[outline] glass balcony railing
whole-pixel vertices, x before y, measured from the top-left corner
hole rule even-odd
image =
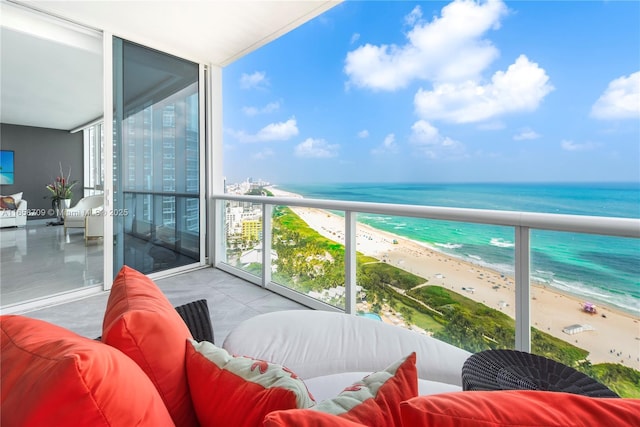
[[[640,379],[638,266],[640,262],[640,220],[634,219],[352,202],[296,198],[224,195],[214,197],[217,229],[225,231],[214,235],[214,266],[313,308],[359,314],[435,337],[473,352],[491,348],[509,348],[536,353],[582,369],[596,376],[622,365]],[[464,248],[433,238],[429,245],[412,238],[412,234],[429,233],[434,236],[443,230],[452,233],[467,233]],[[599,271],[585,265],[588,257],[608,258]],[[581,249],[579,255],[563,249],[569,241]],[[623,287],[606,287],[606,281],[614,276]],[[589,285],[597,286],[604,292],[592,294]],[[413,231],[394,233],[393,229]],[[479,244],[488,238],[491,244]]]

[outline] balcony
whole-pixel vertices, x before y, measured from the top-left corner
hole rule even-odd
[[[622,313],[600,304],[597,315],[587,313],[580,300],[545,289],[539,282],[539,272],[532,273],[531,248],[540,245],[538,232],[608,236],[612,239],[640,237],[640,221],[625,219],[445,208],[320,200],[284,197],[234,196],[225,194],[214,197],[210,205],[216,238],[210,257],[214,267],[155,280],[174,306],[203,297],[209,301],[216,343],[221,344],[229,331],[241,321],[264,312],[310,308],[364,315],[439,338],[471,351],[487,348],[511,348],[534,352],[583,368],[620,365],[638,371],[638,312]],[[367,221],[373,214],[386,218],[414,218],[451,223],[473,223],[483,227],[497,226],[514,236],[512,270],[491,271],[481,264],[459,259],[417,244],[412,245],[391,235],[380,237],[374,229],[358,220]],[[31,312],[27,315],[55,323],[86,336],[100,336],[103,311],[108,294],[102,293],[79,300]],[[309,266],[306,274],[314,280],[305,283],[282,268],[283,261],[311,242],[319,246],[323,241],[329,243],[329,248],[307,253],[301,262]],[[231,205],[241,207],[246,214],[236,216],[252,223],[244,233],[240,227],[230,227],[233,216],[227,213]],[[304,243],[293,237],[282,238],[287,231],[286,223],[311,238]],[[234,240],[227,230],[245,238]],[[331,270],[326,265],[335,265],[339,271]],[[282,252],[283,248],[292,249],[289,255]],[[488,295],[484,301],[478,297]]]
[[[627,312],[613,309],[605,303],[598,305],[570,292],[558,292],[543,278],[545,274],[532,266],[532,248],[551,243],[547,240],[552,233],[556,240],[580,238],[631,239],[640,238],[640,220],[632,219],[402,205],[280,197],[226,195],[215,196],[213,203],[215,236],[226,237],[215,241],[213,266],[312,308],[365,315],[436,337],[471,351],[493,348],[509,348],[541,354],[574,366],[589,368],[593,365],[619,364],[637,371],[640,367],[638,320],[640,312],[632,306]],[[419,218],[430,222],[426,225],[461,223],[482,227],[498,227],[503,238],[496,239],[495,246],[501,247],[510,263],[496,270],[471,257],[461,259],[426,245],[377,230],[358,220],[369,221],[373,216],[395,219]],[[233,218],[242,218],[261,229],[250,232],[233,223]],[[591,304],[598,308],[591,314]]]

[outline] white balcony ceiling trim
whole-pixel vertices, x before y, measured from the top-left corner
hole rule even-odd
[[[207,62],[224,67],[240,57],[273,40],[313,18],[339,3],[335,1],[320,0],[276,1],[259,0],[253,1],[211,0],[109,1],[75,1],[36,0],[23,3],[42,10],[103,31],[107,31],[139,43],[174,53],[186,58],[201,62]]]
[[[223,67],[294,29],[341,2],[334,0],[269,1],[265,0],[247,1],[217,0],[81,1],[34,0],[13,2],[101,31],[106,31],[126,39],[194,61]],[[87,48],[87,44],[74,45],[60,32],[36,31],[31,24],[25,26],[24,21],[8,19],[6,11],[16,8],[2,0],[2,46],[0,59],[2,66],[2,123],[7,123],[69,130],[95,119],[102,111],[102,85],[85,86],[91,80],[77,76],[89,75],[101,82],[101,46],[97,52]],[[91,39],[90,32],[84,32],[79,38]]]

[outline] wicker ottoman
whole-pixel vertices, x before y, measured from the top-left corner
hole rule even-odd
[[[568,366],[544,357],[524,352],[512,350],[486,350],[470,356],[463,365],[462,372],[463,390],[538,390],[564,392],[584,395],[592,397],[620,397],[602,384],[590,377]]]

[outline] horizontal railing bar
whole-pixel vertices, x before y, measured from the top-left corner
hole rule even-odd
[[[459,208],[398,204],[345,201],[283,197],[271,197],[222,194],[213,195],[213,199],[282,206],[296,206],[323,209],[420,218],[516,227],[522,226],[534,229],[604,235],[619,237],[640,238],[640,219],[543,213]]]
[[[136,190],[123,190],[122,194],[148,195],[157,196],[170,197],[193,198],[198,198],[200,197],[199,193],[172,192],[166,191],[158,191]]]

